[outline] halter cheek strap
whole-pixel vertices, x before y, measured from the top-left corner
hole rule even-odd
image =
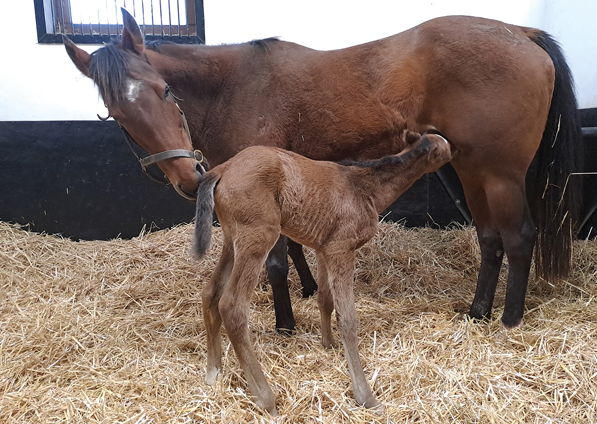
[[[207,171],[203,165],[205,161],[203,154],[199,149],[193,151],[182,149],[175,149],[165,151],[144,157],[140,157],[135,150],[133,145],[139,146],[125,128],[117,121],[127,144],[139,162],[144,173],[153,181],[166,185],[172,184],[165,175],[163,180],[156,177],[149,173],[147,167],[150,165],[167,159],[185,157],[195,159],[197,162],[199,174],[203,174]],[[176,101],[177,99],[169,90],[166,96],[171,95],[176,106],[180,112],[184,127],[190,142],[192,143],[189,127],[184,113]],[[109,119],[109,115],[105,118],[98,115],[99,120],[105,121]]]

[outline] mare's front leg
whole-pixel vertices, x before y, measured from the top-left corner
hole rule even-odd
[[[287,238],[281,234],[279,238],[269,253],[266,260],[266,267],[270,284],[272,288],[276,321],[275,328],[279,333],[289,335],[295,330],[295,323],[289,291],[288,284],[288,272],[289,268],[287,256]]]
[[[209,282],[204,288],[202,294],[202,303],[203,313],[207,336],[207,367],[205,380],[208,385],[214,385],[218,374],[221,368],[221,339],[220,330],[222,321],[218,305],[223,292],[229,281],[234,263],[234,247],[230,240],[225,237],[220,258],[212,276]]]
[[[292,259],[298,274],[301,281],[303,298],[307,298],[312,296],[318,288],[318,286],[313,277],[304,255],[302,245],[299,244],[288,238],[288,254]]]
[[[229,283],[225,289],[219,303],[219,308],[226,331],[245,374],[250,391],[256,398],[257,406],[267,411],[273,416],[277,415],[274,395],[266,379],[251,345],[248,329],[248,324],[251,296],[257,284],[259,275],[268,252],[272,248],[279,236],[279,228],[254,228],[249,231],[238,231],[235,243],[235,256],[234,265]]]
[[[324,252],[325,262],[328,273],[328,280],[332,293],[334,305],[336,311],[338,327],[344,347],[356,402],[368,408],[372,408],[379,405],[366,379],[359,356],[358,349],[357,318],[353,289],[354,278],[355,258],[354,250],[346,252],[348,246],[341,246],[332,252]]]

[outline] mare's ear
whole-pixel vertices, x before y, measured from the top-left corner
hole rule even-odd
[[[121,8],[123,16],[123,20],[124,24],[122,34],[122,45],[124,49],[137,54],[142,54],[144,50],[144,41],[143,36],[137,23],[131,14],[123,8]]]
[[[416,132],[412,132],[408,130],[404,130],[403,137],[409,146],[410,145],[414,144],[416,142],[421,139],[421,134]]]
[[[66,36],[62,35],[64,45],[69,56],[75,65],[85,76],[89,77],[89,73],[90,55],[85,51],[79,48]]]

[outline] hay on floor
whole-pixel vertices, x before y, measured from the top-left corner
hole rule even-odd
[[[499,321],[503,305],[505,275],[501,275],[492,321],[475,325],[464,318],[474,293],[479,254],[474,229],[442,231],[427,229],[412,230],[384,223],[375,239],[359,251],[355,287],[359,320],[360,352],[366,374],[385,410],[378,415],[355,405],[342,349],[327,351],[320,344],[319,316],[316,299],[300,299],[299,280],[293,269],[290,277],[297,332],[291,338],[275,334],[272,298],[264,276],[254,297],[250,325],[253,343],[267,377],[276,394],[281,423],[415,422],[426,423],[597,422],[597,242],[580,240],[575,246],[574,275],[552,288],[531,280],[523,328],[503,331]],[[132,240],[78,242],[29,232],[0,222],[0,422],[5,423],[238,423],[269,422],[271,418],[257,410],[248,396],[245,380],[227,338],[223,336],[223,376],[214,388],[203,383],[206,358],[204,330],[201,313],[201,289],[213,271],[218,256],[221,233],[216,228],[212,249],[205,260],[199,263],[188,254],[192,230],[191,225],[144,235]]]

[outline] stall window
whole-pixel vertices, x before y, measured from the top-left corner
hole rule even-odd
[[[34,0],[39,43],[62,43],[62,34],[66,35],[78,44],[99,44],[109,42],[117,38],[122,31],[122,16],[120,8],[124,7],[134,16],[147,40],[166,40],[186,44],[205,43],[203,0]]]

